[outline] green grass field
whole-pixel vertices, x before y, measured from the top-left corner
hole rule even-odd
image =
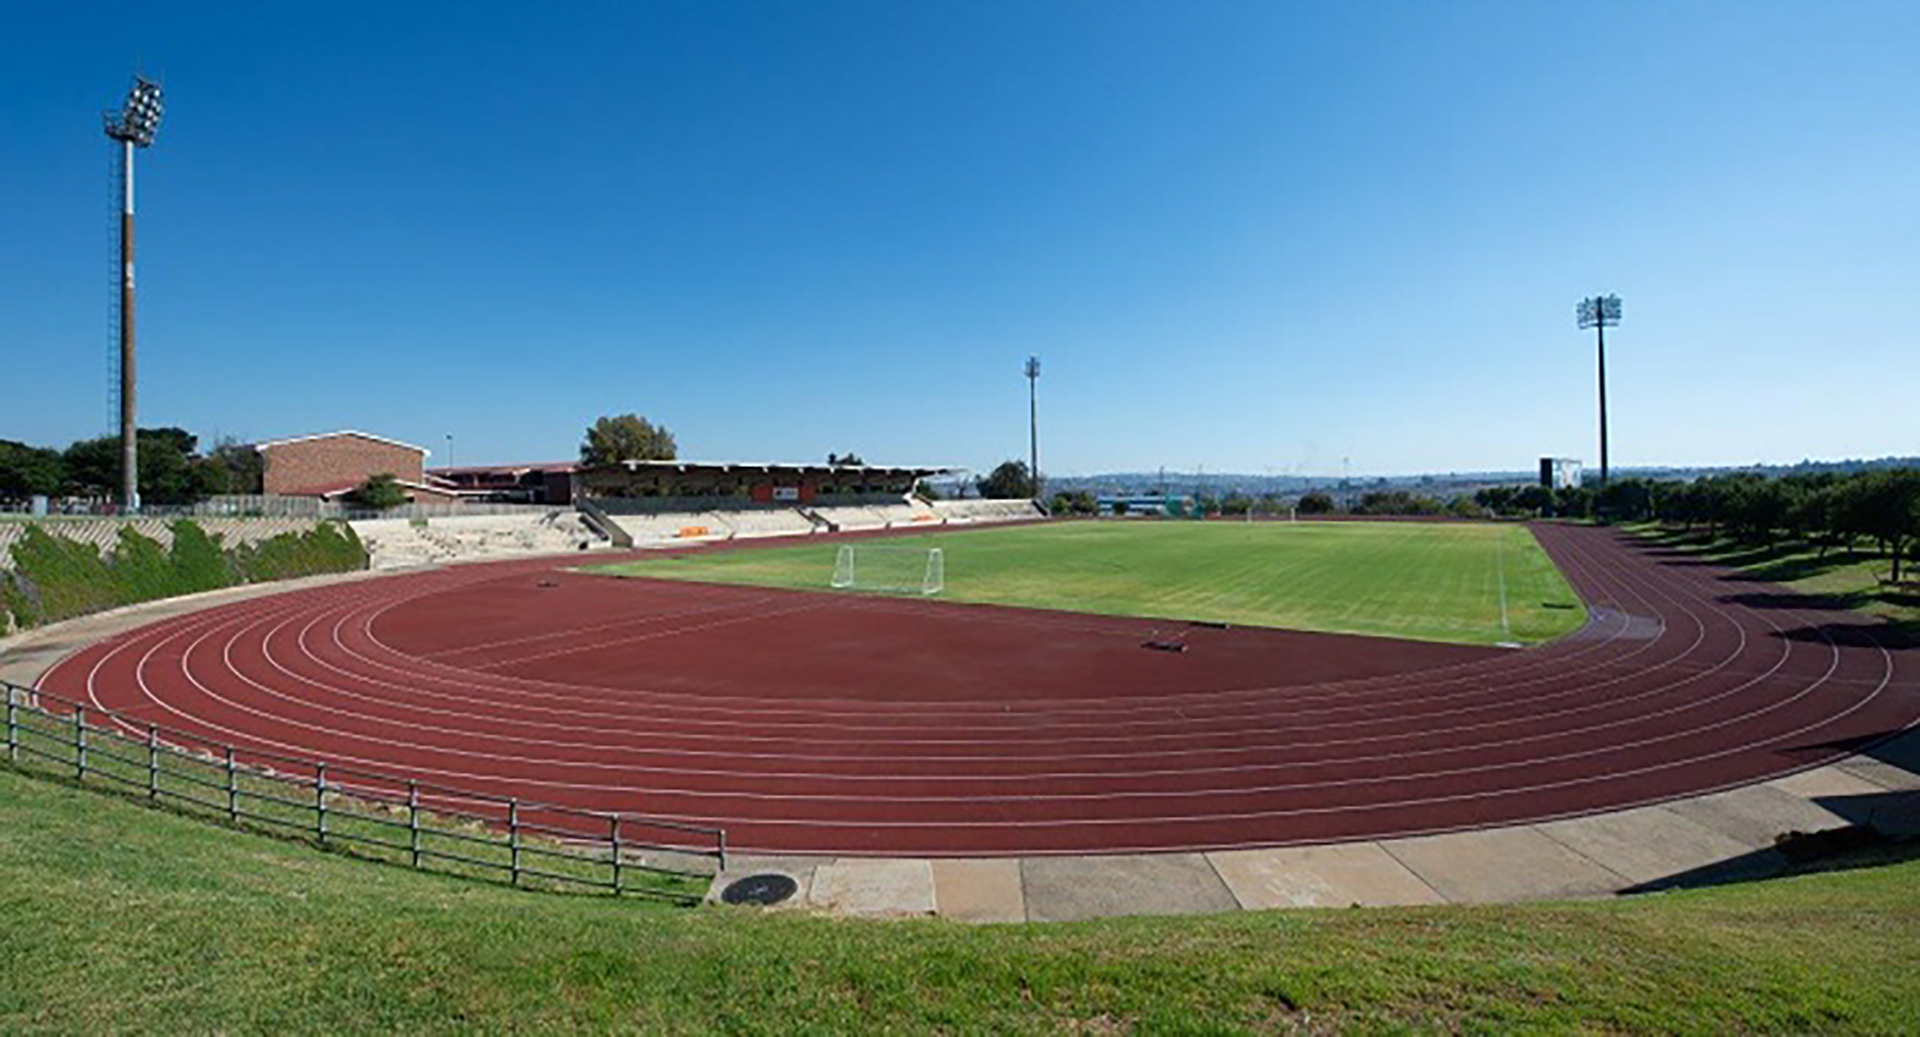
[[[1574,592],[1524,525],[1479,523],[1399,523],[1065,522],[934,533],[884,541],[888,547],[940,547],[943,551],[947,600],[1386,636],[1471,644],[1534,643],[1568,633],[1585,620]],[[826,590],[839,545],[829,542],[787,547],[682,552],[586,570],[620,575]]]
[[[973,1033],[1495,1032],[1916,1032],[1920,1015],[1920,861],[1630,900],[1512,906],[1310,910],[973,928],[942,920],[846,920],[535,893],[353,860],[300,844],[208,825],[56,779],[26,777],[0,765],[0,1030],[8,1033],[345,1032]]]

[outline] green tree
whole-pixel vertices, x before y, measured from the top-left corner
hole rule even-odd
[[[19,442],[0,440],[0,500],[19,501],[38,495],[53,496],[60,492],[65,478],[64,465],[61,453],[52,449],[32,447]]]
[[[138,488],[143,501],[159,504],[192,502],[196,497],[194,485],[189,476],[189,468],[195,457],[197,437],[177,427],[139,429],[137,436]],[[68,491],[85,496],[113,497],[121,490],[121,441],[116,435],[75,442],[62,454]]]
[[[352,502],[371,509],[384,511],[408,503],[408,498],[403,487],[399,485],[394,474],[383,473],[371,476],[349,495]]]
[[[1330,495],[1324,492],[1314,491],[1306,494],[1299,498],[1295,506],[1298,513],[1312,515],[1322,515],[1332,513],[1335,509],[1335,503]]]
[[[637,414],[600,417],[586,432],[580,451],[580,460],[586,464],[604,464],[630,460],[673,460],[677,455],[677,447],[672,433],[663,426],[656,426]]]
[[[1894,469],[1863,474],[1851,481],[1855,488],[1846,505],[1851,513],[1849,522],[1865,535],[1875,539],[1891,559],[1890,581],[1897,584],[1902,580],[1902,562],[1920,536],[1920,471],[1909,469]]]
[[[986,477],[979,481],[978,488],[982,497],[997,499],[1031,499],[1035,493],[1035,483],[1025,461],[1011,460],[1000,464]]]
[[[860,456],[852,452],[842,455],[830,452],[826,463],[831,466],[864,466],[865,462]]]

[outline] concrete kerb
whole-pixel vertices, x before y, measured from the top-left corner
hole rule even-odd
[[[1437,835],[1314,846],[1109,856],[930,859],[735,855],[710,887],[710,902],[734,879],[770,871],[794,877],[799,891],[779,908],[867,918],[936,915],[969,924],[1064,920],[1133,915],[1211,913],[1279,908],[1497,902],[1612,896],[1727,862],[1743,862],[1742,874],[1757,877],[1786,865],[1773,849],[1780,834],[1838,828],[1851,822],[1827,806],[1852,798],[1877,798],[1905,823],[1920,815],[1920,768],[1866,755],[1783,777],[1671,802],[1573,818]],[[0,677],[29,687],[63,657],[106,636],[200,609],[307,588],[448,567],[434,564],[406,570],[374,569],[236,587],[124,607],[0,637]]]

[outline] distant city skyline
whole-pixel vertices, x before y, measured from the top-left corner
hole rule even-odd
[[[355,427],[476,462],[566,460],[596,416],[635,411],[672,429],[687,457],[809,460],[850,450],[873,462],[955,464],[979,471],[1028,455],[1026,358],[1039,356],[1039,458],[1048,475],[1170,468],[1310,475],[1525,471],[1548,454],[1598,463],[1592,335],[1574,327],[1580,298],[1619,293],[1625,318],[1608,332],[1611,457],[1615,471],[1911,455],[1920,443],[1920,361],[1903,302],[1920,276],[1919,129],[1909,116],[1920,82],[1908,52],[1920,7],[1624,2],[1605,11],[1506,3],[1360,4],[1151,3],[453,6],[37,5],[15,11],[0,51],[11,161],[0,166],[0,348],[9,387],[0,437],[56,446],[109,432],[110,148],[98,120],[142,70],[167,86],[167,126],[140,166],[141,424],[254,441]]]

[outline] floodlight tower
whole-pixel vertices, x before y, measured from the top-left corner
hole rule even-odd
[[[1030,384],[1030,474],[1035,499],[1039,500],[1042,496],[1041,481],[1037,449],[1037,380],[1040,375],[1040,362],[1037,356],[1030,356],[1026,362],[1025,374]]]
[[[122,504],[128,512],[137,512],[140,506],[137,478],[137,449],[134,311],[134,149],[151,147],[162,113],[161,87],[156,83],[138,75],[121,110],[104,113],[105,133],[120,144],[122,200],[120,220],[120,370],[119,415],[122,444]]]
[[[1617,326],[1621,318],[1621,300],[1617,294],[1584,298],[1576,306],[1577,325],[1581,329],[1592,328],[1596,330],[1598,354],[1598,376],[1600,455],[1600,485],[1606,485],[1609,477],[1609,464],[1607,424],[1604,331],[1607,326]]]

